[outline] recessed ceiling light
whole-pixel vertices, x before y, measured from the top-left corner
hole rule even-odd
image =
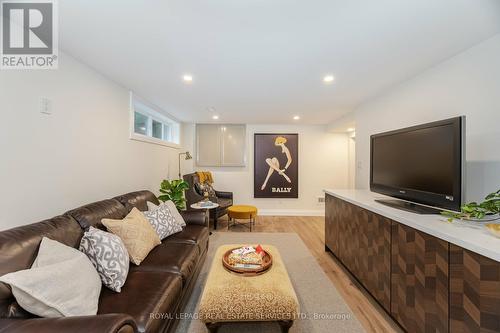
[[[218,120],[219,118],[219,116],[217,115],[213,115],[212,118],[214,120]]]
[[[184,74],[186,75],[183,75],[183,81],[189,83],[193,81],[193,79],[192,75],[188,74]]]
[[[332,75],[326,75],[325,77],[324,75],[323,82],[326,83],[330,83],[334,81],[334,76]]]
[[[347,128],[347,132],[351,132],[355,131],[355,129],[351,127],[349,128]]]
[[[292,118],[295,120],[299,120],[300,118],[301,117],[297,115]]]

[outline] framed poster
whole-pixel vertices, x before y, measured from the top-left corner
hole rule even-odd
[[[254,198],[298,198],[298,134],[262,134],[256,133],[254,136]]]

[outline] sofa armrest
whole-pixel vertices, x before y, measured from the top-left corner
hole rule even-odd
[[[219,198],[230,199],[232,200],[233,198],[233,192],[219,191],[215,191],[216,196]]]
[[[186,223],[186,224],[207,226],[206,225],[206,220],[205,211],[199,210],[191,210],[187,211],[182,211],[180,212]]]
[[[55,318],[10,319],[6,319],[0,318],[0,333],[8,332],[11,333],[46,333],[59,332],[86,333],[90,332],[115,333],[132,333],[137,332],[137,327],[132,317],[124,314],[104,314],[93,316],[82,316]]]

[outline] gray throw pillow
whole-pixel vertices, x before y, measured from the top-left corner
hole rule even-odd
[[[161,240],[162,240],[169,236],[178,232],[182,231],[182,226],[176,222],[175,218],[166,204],[161,204],[155,209],[148,211],[144,212],[144,214],[159,236]]]
[[[91,227],[84,234],[79,247],[80,251],[86,254],[89,259],[96,269],[100,277],[103,284],[110,289],[117,292],[121,292],[121,287],[125,284],[129,269],[129,254],[122,240],[116,235]]]
[[[185,227],[186,223],[184,219],[173,202],[172,203],[171,199],[160,204],[161,205],[166,205],[170,211],[170,212],[174,218],[174,219],[181,227]],[[149,211],[150,211],[158,208],[159,206],[149,201],[147,201],[148,212]]]

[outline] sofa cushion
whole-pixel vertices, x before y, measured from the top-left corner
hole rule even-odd
[[[36,223],[15,228],[0,232],[0,276],[8,273],[30,268],[32,265],[37,255],[40,243],[43,237],[47,237],[60,242],[71,247],[78,247],[83,231],[78,224],[72,217],[66,216],[58,216],[51,219]],[[0,314],[5,314],[9,316],[14,313],[11,310],[15,302],[10,289],[6,284],[0,282]]]
[[[164,242],[153,250],[152,250],[140,266],[131,266],[131,271],[156,271],[169,272],[181,275],[184,283],[189,281],[193,273],[199,258],[199,252],[195,244],[183,243]]]
[[[186,227],[186,223],[184,219],[173,202],[170,200],[164,202],[159,205],[157,205],[149,201],[147,203],[148,211],[151,211],[159,207],[159,206],[166,205],[174,218],[177,224],[178,224],[182,227]]]
[[[133,192],[119,196],[115,197],[114,199],[120,202],[124,206],[125,206],[128,211],[135,207],[141,211],[148,211],[147,203],[148,201],[153,203],[156,205],[160,204],[157,198],[152,192],[145,190]]]
[[[67,212],[66,214],[72,216],[80,225],[84,230],[91,226],[101,229],[105,229],[102,225],[101,220],[105,218],[110,219],[123,219],[127,215],[128,211],[119,201],[112,199],[108,199],[83,206]]]
[[[122,288],[122,292],[118,294],[106,288],[102,290],[99,303],[98,314],[117,313],[123,313],[131,315],[134,319],[140,332],[159,332],[165,325],[165,315],[174,313],[181,297],[182,285],[182,279],[179,274],[155,271],[131,271],[124,286]]]
[[[122,220],[106,219],[102,220],[103,225],[111,232],[121,238],[128,252],[131,262],[139,266],[143,260],[151,251],[155,247],[161,243],[160,238],[143,213],[136,208],[133,208],[131,212]]]
[[[44,237],[41,242],[38,254],[31,268],[10,273],[0,277],[1,281],[9,284],[18,304],[27,311],[42,317],[58,317],[95,315],[97,311],[97,306],[101,288],[101,280],[96,270],[85,254],[74,248]]]
[[[150,223],[160,238],[162,240],[171,235],[182,231],[182,226],[178,223],[176,221],[174,216],[171,212],[169,208],[166,204],[162,204],[153,209],[154,210],[149,210],[143,213]]]
[[[164,242],[185,243],[196,244],[200,254],[205,252],[208,246],[209,234],[208,227],[194,224],[188,224],[182,231],[167,238]]]
[[[114,291],[120,292],[126,280],[130,264],[128,251],[120,237],[111,233],[100,230],[96,228],[90,227],[85,233],[80,243],[79,250],[87,256],[96,269],[104,285]]]

